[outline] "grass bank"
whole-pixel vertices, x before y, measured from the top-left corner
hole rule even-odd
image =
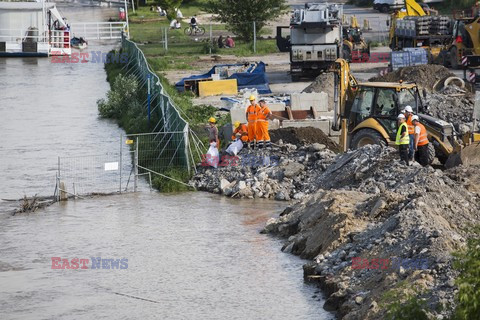
[[[234,55],[240,57],[247,57],[257,55],[264,55],[279,52],[274,39],[257,39],[256,52],[253,51],[253,42],[245,42],[239,39],[235,40],[236,44],[235,48],[230,49],[217,47],[217,40],[220,35],[233,35],[226,28],[225,24],[216,23],[208,21],[200,15],[199,20],[199,25],[203,26],[206,30],[205,36],[190,36],[185,34],[184,30],[188,25],[190,16],[194,14],[199,15],[206,1],[195,1],[184,5],[180,8],[185,18],[181,22],[181,29],[169,29],[170,20],[169,22],[166,17],[161,17],[155,12],[150,12],[150,6],[138,8],[135,14],[130,16],[130,37],[132,41],[142,45],[142,50],[155,70],[186,70],[191,69],[195,61],[198,61],[200,55],[208,54],[227,55]],[[164,44],[165,34],[165,29],[167,29],[167,50]],[[213,41],[210,41],[210,33],[211,32]]]

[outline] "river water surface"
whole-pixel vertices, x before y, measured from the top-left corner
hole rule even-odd
[[[89,319],[93,318],[140,319],[330,319],[331,315],[322,310],[321,296],[315,287],[304,284],[302,277],[302,260],[280,251],[281,241],[259,233],[267,219],[278,214],[286,204],[270,201],[234,200],[200,192],[168,195],[146,191],[72,201],[53,205],[36,213],[11,216],[8,202],[0,201],[0,319]],[[53,195],[57,156],[104,152],[118,148],[118,138],[123,132],[115,124],[98,118],[95,101],[104,96],[109,87],[101,64],[54,64],[47,58],[0,58],[0,160],[0,198],[18,199],[24,195]],[[126,269],[92,269],[62,270],[52,269],[52,256],[68,259],[78,258],[129,259]],[[73,21],[98,15],[98,9],[70,9],[69,20]],[[91,50],[109,50],[107,46],[90,46]]]

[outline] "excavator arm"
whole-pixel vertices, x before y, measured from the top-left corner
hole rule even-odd
[[[333,130],[340,130],[341,125],[340,120],[345,117],[346,105],[347,101],[353,101],[357,87],[358,87],[358,83],[354,76],[351,74],[349,64],[347,60],[340,58],[335,61],[329,71],[334,73],[334,120],[332,126]]]
[[[407,16],[423,16],[427,15],[421,6],[414,0],[405,0],[405,7],[407,14]]]

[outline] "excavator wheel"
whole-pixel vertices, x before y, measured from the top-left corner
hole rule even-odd
[[[387,144],[384,138],[376,131],[372,129],[363,129],[357,132],[356,132],[353,138],[351,143],[351,147],[352,149],[356,149],[364,146],[370,144],[376,144],[386,148]]]

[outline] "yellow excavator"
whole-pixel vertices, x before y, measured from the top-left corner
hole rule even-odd
[[[335,82],[334,99],[334,118],[332,129],[340,132],[340,144],[343,150],[354,149],[370,144],[377,144],[383,146],[394,145],[397,128],[397,116],[407,105],[411,106],[427,129],[429,141],[429,158],[431,164],[436,156],[439,161],[447,167],[451,167],[463,163],[480,164],[480,134],[469,134],[462,136],[457,135],[452,124],[421,113],[425,110],[419,90],[416,84],[403,82],[371,82],[359,83],[351,73],[348,61],[338,58],[329,71],[334,73]]]
[[[363,37],[361,29],[357,19],[355,16],[351,16],[349,24],[344,25],[343,30],[342,57],[350,62],[353,58],[357,58],[363,62],[369,58],[370,52],[370,47],[365,41]]]
[[[469,60],[476,61],[475,66],[478,66],[478,60],[480,60],[480,23],[479,6],[477,1],[477,4],[469,10],[454,11],[454,19],[451,42],[448,47],[449,61],[451,67],[455,69],[462,65],[461,61],[463,56],[469,56]]]
[[[405,8],[395,12],[391,15],[389,34],[389,45],[392,50],[401,50],[404,48],[425,48],[429,54],[429,62],[444,62],[438,57],[442,57],[452,38],[450,28],[450,18],[445,16],[437,16],[438,12],[430,8],[425,4],[420,4],[413,0],[405,0]],[[431,15],[435,15],[434,19],[429,19]]]

